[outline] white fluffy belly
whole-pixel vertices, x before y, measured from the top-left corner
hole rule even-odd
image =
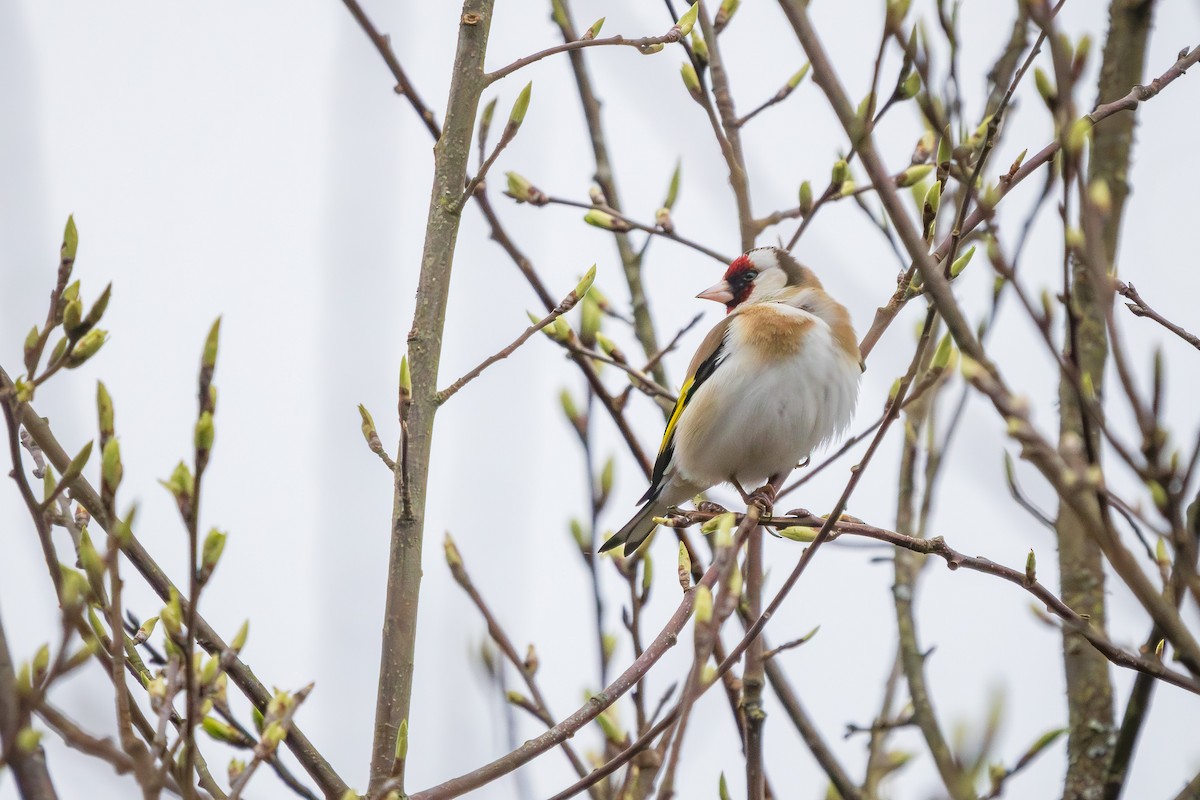
[[[732,340],[729,354],[710,378],[697,391],[682,414],[676,436],[675,462],[679,476],[691,483],[706,487],[736,478],[749,491],[774,475],[788,472],[817,447],[847,427],[853,415],[861,367],[836,345],[826,325],[820,321],[809,329],[801,350],[783,359],[765,362],[762,356]]]

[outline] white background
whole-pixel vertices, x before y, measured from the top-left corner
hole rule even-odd
[[[298,721],[348,782],[364,788],[371,738],[391,496],[389,475],[361,442],[356,403],[369,406],[389,447],[396,441],[395,381],[411,314],[431,173],[431,141],[368,41],[339,2],[90,3],[10,1],[0,5],[0,364],[17,373],[24,332],[43,319],[65,217],[74,212],[81,236],[76,273],[88,302],[114,281],[106,323],[113,336],[97,359],[40,390],[35,404],[71,452],[94,435],[94,381],[102,376],[114,398],[126,472],[119,503],[140,503],[138,535],[174,578],[182,580],[185,538],[167,493],[156,485],[190,449],[197,356],[212,318],[223,315],[216,450],[205,484],[204,524],[230,530],[229,544],[201,611],[226,636],[251,617],[247,659],[267,685],[318,684]],[[508,751],[500,703],[474,658],[485,629],[442,563],[441,532],[453,530],[473,577],[517,644],[536,641],[551,709],[561,718],[598,686],[589,583],[566,526],[585,506],[578,447],[557,406],[559,388],[583,389],[578,373],[541,336],[463,391],[439,414],[431,481],[411,734],[409,789],[425,788]],[[1028,594],[992,578],[930,566],[918,602],[935,702],[946,730],[975,737],[995,692],[1003,698],[1004,723],[995,758],[1011,764],[1040,733],[1066,723],[1058,633],[1034,619]],[[633,217],[652,219],[677,157],[685,165],[676,226],[724,253],[737,250],[736,218],[724,167],[703,114],[679,85],[677,50],[647,58],[628,48],[588,50],[623,199]],[[866,754],[863,738],[842,739],[845,723],[867,724],[876,711],[896,639],[886,550],[828,547],[790,597],[769,631],[780,642],[822,625],[814,641],[780,658],[834,750],[857,775]],[[1161,312],[1196,329],[1195,206],[1197,78],[1187,75],[1141,110],[1119,268]],[[1011,502],[1002,482],[1003,422],[975,400],[951,453],[932,527],[959,549],[1018,567],[1033,547],[1043,580],[1055,586],[1053,537]],[[537,300],[469,206],[456,255],[441,375],[445,384],[513,338]],[[558,56],[488,89],[503,114],[526,79],[536,84],[527,121],[495,171],[517,169],[549,193],[585,200],[593,163],[568,63]],[[756,213],[792,206],[802,178],[821,188],[844,140],[820,93],[810,82],[745,130]],[[796,251],[850,307],[860,333],[892,289],[897,263],[883,239],[848,202],[823,211]],[[598,285],[620,303],[627,299],[611,237],[582,224],[578,209],[513,207],[492,185],[500,215],[554,293],[564,294],[591,263],[598,263]],[[0,608],[16,658],[29,658],[58,616],[35,537],[11,481],[0,487]],[[742,112],[773,93],[805,60],[775,4],[748,1],[721,40]],[[459,8],[451,3],[367,3],[424,98],[442,119]],[[1125,797],[1171,796],[1200,766],[1196,697],[1167,687],[1158,690]],[[644,273],[663,339],[700,309],[709,317],[667,361],[674,380],[719,309],[690,299],[721,271],[713,261],[666,241],[654,241]],[[680,797],[714,796],[720,770],[740,795],[743,764],[724,699],[715,691],[703,698],[687,739]],[[852,98],[867,92],[882,2],[815,3],[814,16]],[[1056,375],[1032,328],[1008,304],[993,352],[1045,431],[1055,428]],[[1170,360],[1168,415],[1185,449],[1195,437],[1196,353],[1145,321],[1123,315],[1122,327],[1143,368],[1159,342]],[[979,116],[986,72],[1009,32],[1012,3],[968,2],[962,10],[962,79],[970,119]],[[826,783],[772,697],[768,699],[768,774],[781,797],[822,798]],[[545,2],[500,2],[487,58],[491,68],[559,41]],[[135,784],[47,737],[48,758],[63,797],[130,797]],[[911,350],[915,307],[898,320],[870,359],[855,429],[874,417]],[[989,171],[994,179],[1024,147],[1036,152],[1053,134],[1031,84],[1025,87]],[[605,14],[605,34],[658,35],[671,24],[660,3],[575,3],[579,29]],[[1148,57],[1147,76],[1159,75],[1200,32],[1195,4],[1162,2]],[[884,527],[894,522],[894,438],[851,502],[851,513]],[[481,797],[545,797],[573,778],[558,752],[477,793]],[[111,710],[97,669],[61,685],[51,697],[96,730],[111,731]],[[603,524],[616,528],[645,486],[613,427],[596,414],[601,455],[618,454],[618,487]],[[1061,255],[1053,210],[1036,229],[1023,270],[1030,291],[1055,286]],[[919,755],[891,790],[896,798],[936,797],[936,779],[918,736],[907,730],[894,743]],[[1010,797],[1051,797],[1062,783],[1063,742],[1010,784]],[[878,135],[893,168],[902,168],[920,130],[914,109],[899,108]],[[672,544],[658,537],[656,598],[645,621],[655,631],[677,603]],[[1129,594],[1110,592],[1112,638],[1136,647],[1149,625]],[[1077,1],[1062,12],[1063,29],[1103,41],[1105,3]],[[794,503],[819,511],[832,506],[849,461],[812,482]],[[956,289],[976,315],[985,308],[993,277],[980,257]],[[691,648],[685,643],[651,673],[652,696],[683,675]],[[769,590],[792,568],[799,546],[768,539]],[[638,396],[630,413],[647,450],[656,442],[662,417]],[[161,604],[130,580],[129,606],[149,617]],[[622,585],[609,580],[609,630],[618,631]],[[1052,510],[1052,498],[1035,473],[1021,471],[1029,493]],[[1018,212],[1041,188],[1036,177],[1006,204]],[[283,796],[285,789],[265,773],[254,796]],[[1114,390],[1113,419],[1129,432],[1129,414]],[[1091,105],[1098,45],[1079,102]],[[1118,698],[1126,697],[1133,674],[1114,669]],[[599,745],[592,729],[575,739],[581,751]],[[2,774],[0,799],[16,796],[10,776]],[[1010,215],[1003,230],[1011,242],[1021,217]],[[522,718],[517,742],[540,730]],[[226,757],[214,747],[209,760],[219,775]],[[623,638],[615,666],[631,658]]]

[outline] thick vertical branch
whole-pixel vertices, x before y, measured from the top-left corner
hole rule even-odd
[[[1087,644],[1079,634],[1063,628],[1063,647],[1069,717],[1068,758],[1063,800],[1079,800],[1093,796],[1105,782],[1113,752],[1113,700],[1108,661]],[[1104,568],[1101,547],[1078,514],[1064,501],[1056,521],[1062,600],[1102,630],[1105,625]],[[1097,104],[1117,99],[1143,79],[1146,46],[1154,4],[1151,0],[1113,0],[1110,5],[1110,27],[1103,54]],[[1095,387],[1102,387],[1108,352],[1105,311],[1087,264],[1077,261],[1072,269],[1069,313],[1075,336],[1067,338],[1067,357]],[[1112,212],[1104,222],[1103,237],[1106,273],[1114,262],[1123,210],[1128,193],[1127,174],[1136,115],[1122,115],[1094,131],[1089,180],[1107,182],[1112,196]],[[1060,445],[1083,441],[1090,462],[1100,462],[1101,437],[1095,426],[1087,426],[1079,396],[1065,375],[1060,382]],[[1094,498],[1080,498],[1087,502],[1102,513]]]
[[[24,749],[17,740],[20,731],[29,726],[29,712],[21,706],[14,669],[3,626],[0,619],[0,753],[7,755],[8,763],[12,770],[21,797],[30,800],[55,800],[57,796],[49,775],[41,745],[35,743],[31,749]]]
[[[465,0],[461,16],[457,47],[443,133],[434,148],[435,166],[413,324],[407,341],[412,380],[412,396],[407,415],[407,438],[398,450],[404,454],[398,466],[391,531],[391,542],[370,784],[372,790],[391,776],[402,786],[402,762],[393,767],[399,726],[408,718],[411,696],[425,503],[434,419],[437,408],[437,379],[452,263],[461,219],[457,201],[463,193],[475,119],[484,82],[483,65],[493,6],[492,0]]]

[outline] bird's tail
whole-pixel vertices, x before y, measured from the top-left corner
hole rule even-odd
[[[624,525],[620,530],[604,542],[600,549],[601,553],[616,547],[621,544],[625,545],[623,552],[625,556],[629,556],[640,546],[656,527],[654,517],[661,516],[670,506],[655,497],[647,501],[628,523]]]

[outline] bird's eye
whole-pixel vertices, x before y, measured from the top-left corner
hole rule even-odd
[[[758,272],[752,269],[744,272],[744,279],[748,281],[752,281],[758,276]]]

